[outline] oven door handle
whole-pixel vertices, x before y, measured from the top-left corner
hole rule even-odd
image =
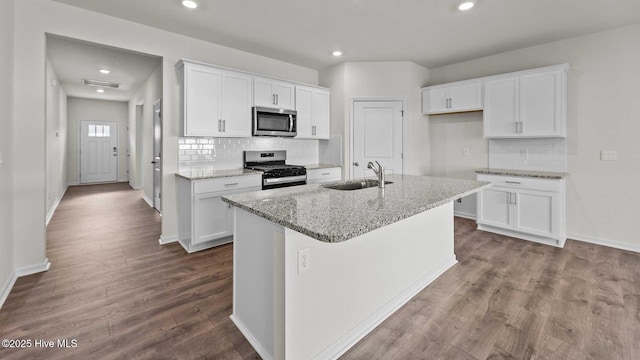
[[[294,121],[293,120],[293,115],[291,114],[289,114],[289,132],[292,132],[293,130]]]
[[[285,183],[294,182],[306,181],[307,177],[306,175],[299,175],[301,176],[296,176],[277,178],[268,178],[263,180],[263,184],[265,185],[269,185]]]

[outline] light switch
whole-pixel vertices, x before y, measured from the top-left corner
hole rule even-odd
[[[600,154],[600,157],[602,161],[616,161],[617,159],[617,152],[612,150],[602,150]]]

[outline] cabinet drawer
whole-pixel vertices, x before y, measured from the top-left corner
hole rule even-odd
[[[499,186],[514,188],[533,189],[538,190],[560,192],[562,188],[563,179],[546,179],[522,177],[510,176],[495,175],[477,174],[477,181],[487,181]]]
[[[333,181],[337,181],[341,180],[342,175],[342,171],[340,167],[334,168],[327,168],[319,169],[307,170],[307,182],[311,184],[314,183],[326,182]]]
[[[238,189],[251,188],[255,188],[255,190],[261,190],[261,175],[248,175],[246,176],[242,176],[226,177],[213,179],[195,180],[193,185],[194,194],[223,191],[230,191]]]

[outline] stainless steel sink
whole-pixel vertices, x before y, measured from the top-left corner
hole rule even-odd
[[[346,183],[333,185],[324,185],[325,189],[326,188],[337,190],[355,190],[376,187],[380,184],[378,180],[360,180],[358,181],[354,181]],[[385,181],[385,185],[388,184],[394,183],[390,181]]]

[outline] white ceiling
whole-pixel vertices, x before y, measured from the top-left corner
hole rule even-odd
[[[176,0],[54,0],[64,3],[216,43],[312,68],[319,69],[345,61],[389,61],[406,60],[415,62],[430,68],[453,63],[640,22],[640,0],[478,0],[478,6],[467,12],[460,12],[455,8],[459,0],[229,0],[199,0],[200,6],[197,10],[186,9]],[[341,49],[345,55],[341,58],[335,58],[330,55],[334,49]]]
[[[68,96],[116,101],[128,101],[135,93],[139,87],[161,63],[160,58],[109,47],[48,35],[47,40],[47,55],[58,78]],[[114,82],[120,83],[119,89],[105,88],[105,93],[97,93],[96,88],[81,84],[82,79],[87,79]],[[106,75],[99,72],[102,67],[111,70],[110,74]]]

